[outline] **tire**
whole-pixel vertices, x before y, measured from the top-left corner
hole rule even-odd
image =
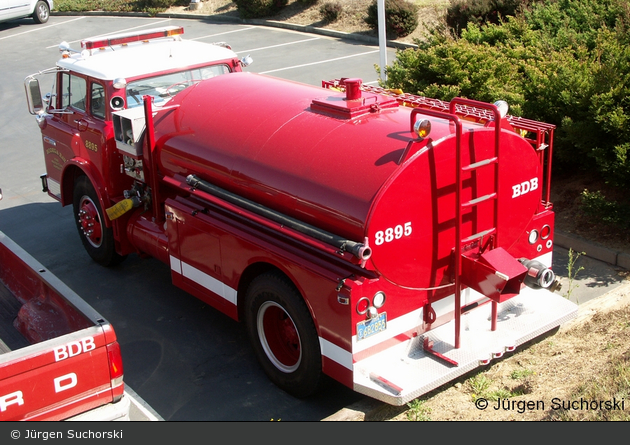
[[[299,398],[307,397],[319,391],[324,385],[326,379],[322,372],[321,352],[319,346],[319,341],[315,326],[306,305],[301,296],[289,280],[279,273],[267,273],[256,278],[249,287],[246,295],[245,320],[249,340],[262,367],[270,380],[287,393]]]
[[[125,257],[116,253],[113,232],[111,228],[106,227],[104,220],[103,212],[97,195],[92,184],[86,176],[81,176],[76,179],[73,195],[73,209],[80,238],[84,247],[92,259],[103,266],[112,266],[121,262]]]
[[[48,2],[43,0],[39,0],[36,5],[32,16],[34,21],[39,24],[42,24],[47,22],[50,16],[50,8]]]

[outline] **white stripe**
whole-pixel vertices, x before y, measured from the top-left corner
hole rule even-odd
[[[298,65],[282,68],[266,71],[259,73],[260,74],[267,74],[275,72],[293,69],[298,68],[315,65],[325,63],[356,57],[375,53],[379,51],[379,50],[370,51],[336,58],[315,62]]]
[[[352,371],[353,369],[353,365],[352,354],[344,349],[320,337],[319,338],[320,346],[322,355],[338,363],[343,366]]]
[[[275,45],[246,50],[240,50],[239,53],[248,53],[263,50],[280,47],[300,43],[307,42],[320,39],[319,37],[315,37],[313,38],[312,38],[301,40],[294,41]]]
[[[209,35],[188,39],[186,40],[198,40],[217,36],[227,34],[244,31],[252,29],[255,29],[255,27],[246,27],[248,28],[243,28],[235,30],[219,33]]]
[[[175,257],[171,255],[170,258],[170,263],[171,269],[179,274],[182,274],[181,261]]]
[[[237,291],[224,284],[223,282],[180,260],[172,256],[170,258],[171,269],[216,294],[233,304],[236,305],[237,301]]]
[[[64,25],[70,22],[82,19],[86,17],[82,17],[84,16],[76,18],[70,20],[58,23],[52,24],[46,25],[48,26],[38,27],[34,28],[27,31],[3,37],[0,37],[0,40],[2,40],[18,36],[29,33],[47,29],[47,28],[57,26]]]

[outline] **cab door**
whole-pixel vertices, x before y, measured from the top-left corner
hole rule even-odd
[[[101,171],[104,155],[105,144],[106,118],[105,106],[106,94],[104,85],[98,81],[73,73],[63,72],[58,74],[55,109],[51,111],[46,128],[43,131],[43,142],[49,189],[49,194],[60,200],[61,173],[66,164],[73,159],[83,163],[87,161],[93,166],[95,171]]]

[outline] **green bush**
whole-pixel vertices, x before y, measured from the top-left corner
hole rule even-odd
[[[188,6],[190,2],[185,0],[138,0],[138,4],[141,8],[145,10],[152,9],[159,9],[164,10],[169,8],[173,6]]]
[[[335,22],[339,17],[343,11],[342,6],[339,2],[326,2],[320,6],[320,13],[323,19],[327,22]]]
[[[407,92],[447,100],[460,96],[491,102],[500,99],[508,100],[510,113],[556,125],[554,148],[554,167],[559,170],[594,169],[611,184],[630,187],[630,8],[625,0],[549,0],[542,3],[532,3],[529,10],[496,24],[468,24],[459,37],[433,30],[426,41],[418,42],[419,48],[399,52],[396,59],[387,69],[387,87],[400,88]]]
[[[136,11],[136,0],[66,0],[54,0],[54,10],[62,12],[74,12],[97,11],[120,12],[131,12]]]
[[[460,35],[462,30],[466,29],[468,23],[478,24],[491,23],[498,24],[502,20],[509,16],[514,16],[529,5],[530,0],[450,0],[450,5],[446,8],[445,20],[447,25],[456,35]]]
[[[235,0],[239,16],[244,19],[269,17],[277,13],[287,6],[289,0]]]
[[[65,12],[71,11],[75,12],[94,11],[123,12],[148,12],[151,14],[161,12],[173,6],[189,6],[190,0],[55,0],[54,4],[56,11]]]
[[[412,33],[418,26],[418,17],[419,7],[414,3],[409,2],[405,0],[385,0],[384,4],[385,8],[386,33],[388,37],[392,38],[403,37]],[[365,21],[371,29],[378,30],[378,2],[375,0],[368,6],[367,15]]]
[[[591,192],[585,188],[581,195],[581,207],[585,215],[593,220],[623,229],[630,229],[630,206],[626,203],[621,203],[607,199],[601,191]]]

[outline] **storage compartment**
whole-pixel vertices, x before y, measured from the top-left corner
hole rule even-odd
[[[140,142],[145,126],[145,118],[143,108],[133,108],[113,113],[114,136],[116,141],[117,148],[123,152],[138,157],[142,155],[142,145]]]

